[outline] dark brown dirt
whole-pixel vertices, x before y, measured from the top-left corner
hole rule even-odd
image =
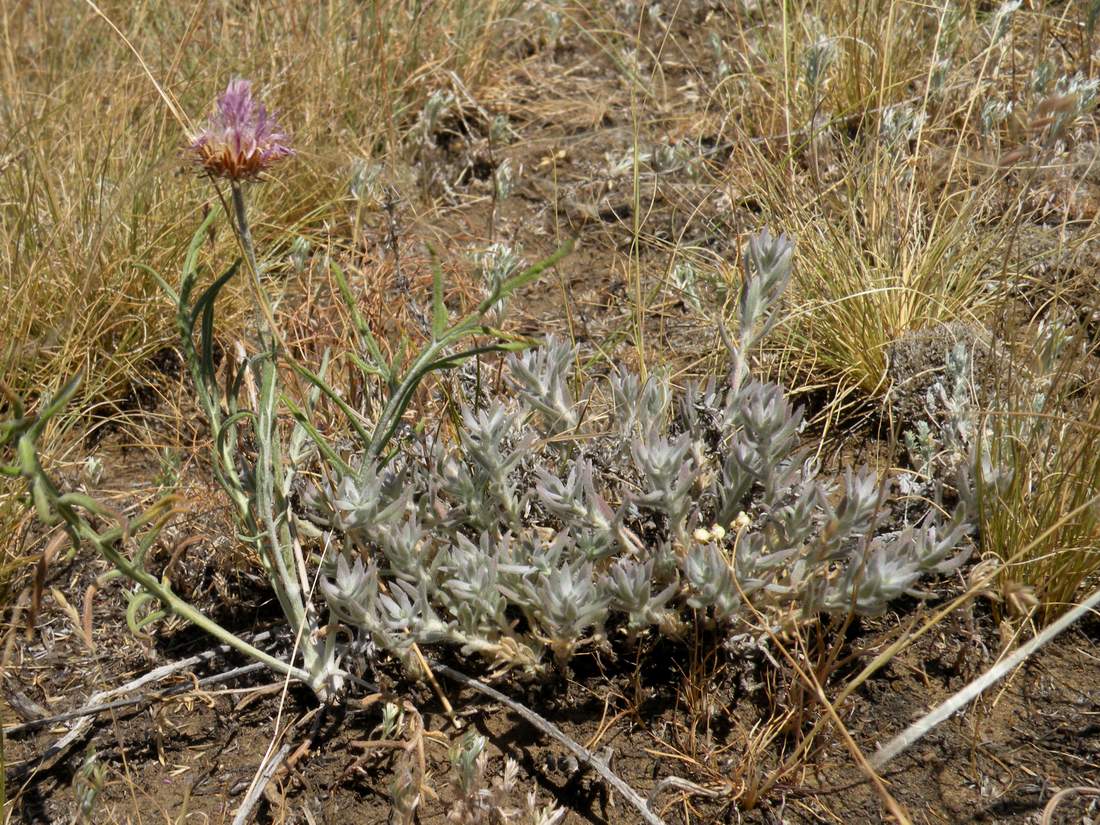
[[[592,749],[610,748],[612,768],[644,797],[664,778],[678,776],[720,795],[711,799],[668,787],[655,800],[667,822],[885,822],[880,801],[835,735],[825,734],[802,769],[781,779],[752,810],[738,811],[733,799],[745,800],[753,770],[765,777],[774,770],[780,750],[796,744],[792,734],[782,735],[752,757],[748,728],[767,721],[766,705],[794,709],[787,676],[772,669],[773,691],[752,684],[764,671],[760,658],[711,650],[702,642],[695,648],[664,643],[643,651],[618,650],[574,661],[575,671],[540,684],[503,683],[501,689]],[[1094,618],[1053,644],[963,714],[947,722],[888,767],[882,776],[915,823],[1031,823],[1056,788],[1100,783],[1100,624]],[[95,822],[190,821],[229,822],[278,728],[293,745],[303,740],[311,724],[294,725],[314,707],[310,697],[253,675],[221,687],[99,715],[90,736],[107,777],[95,810]],[[565,822],[635,823],[639,815],[589,771],[571,769],[564,749],[508,709],[462,686],[443,682],[460,727],[453,726],[430,691],[404,682],[390,667],[394,692],[417,706],[432,737],[426,746],[429,782],[441,796],[424,800],[420,822],[442,822],[453,801],[445,744],[471,729],[489,738],[489,778],[499,774],[504,755],[520,765],[517,805],[528,790],[571,811]],[[329,711],[310,752],[277,782],[260,808],[260,822],[387,823],[395,752],[357,746],[380,723],[380,709],[353,706]],[[868,752],[991,664],[1000,644],[987,619],[979,614],[971,631],[967,622],[949,622],[896,658],[839,710],[854,740]],[[5,684],[5,719],[32,701],[54,713],[81,705],[92,692],[206,645],[185,630],[145,651],[131,639],[112,639],[108,625],[96,629],[97,654],[88,653],[58,610],[49,609],[40,626],[41,641],[25,645]],[[81,744],[51,770],[23,775],[66,728],[63,724],[42,732],[8,737],[9,793],[18,793],[17,821],[67,822],[74,811],[72,787],[83,750]],[[850,644],[874,650],[897,634],[899,619],[891,617],[859,631]],[[1081,822],[1088,799],[1068,802],[1056,822]],[[230,666],[227,658],[196,672],[199,677]]]

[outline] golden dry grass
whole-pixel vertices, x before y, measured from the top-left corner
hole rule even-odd
[[[285,116],[300,157],[281,172],[278,182],[255,190],[261,249],[280,256],[295,233],[348,222],[348,187],[355,161],[385,160],[415,121],[424,99],[449,70],[460,70],[472,83],[483,71],[494,26],[515,5],[495,0],[435,4],[414,18],[404,3],[293,2],[265,11],[224,0],[206,0],[197,4],[104,2],[101,16],[90,2],[4,4],[1,87],[9,130],[2,146],[0,257],[0,327],[6,331],[0,351],[0,371],[19,393],[47,391],[78,369],[87,373],[87,399],[115,398],[143,359],[171,340],[170,307],[139,263],[172,278],[202,210],[212,206],[210,190],[180,158],[188,133],[152,82],[159,84],[185,121],[200,123],[229,77],[253,77],[262,96]],[[126,36],[133,49],[109,27],[107,18]]]
[[[1012,285],[1027,277],[1039,257],[1060,258],[1096,238],[1095,183],[1079,156],[1096,157],[1092,104],[1056,123],[1049,113],[1069,103],[1053,79],[1071,76],[1088,62],[1088,44],[1075,39],[1081,25],[1071,15],[1002,7],[981,13],[975,7],[890,1],[800,4],[798,14],[765,16],[750,48],[741,49],[744,66],[734,65],[713,96],[734,114],[726,119],[734,150],[725,185],[761,204],[765,216],[800,241],[788,342],[805,381],[834,388],[837,398],[880,401],[887,393],[888,346],[908,333],[952,321],[985,322],[1001,310]],[[1019,245],[1020,227],[1035,223],[1058,225],[1039,250]]]

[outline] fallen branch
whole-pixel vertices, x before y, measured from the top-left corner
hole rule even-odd
[[[1100,788],[1084,786],[1076,786],[1063,789],[1054,795],[1048,802],[1044,808],[1040,822],[1040,825],[1052,825],[1054,813],[1062,801],[1072,796],[1079,796],[1095,797],[1100,796]]]
[[[196,681],[174,686],[161,691],[150,692],[137,696],[99,704],[89,704],[79,709],[14,725],[4,729],[4,735],[12,736],[72,719],[89,716],[94,716],[107,711],[162,700],[191,691],[196,688],[227,681],[242,675],[267,667],[264,663],[256,662],[227,671],[202,678]]]
[[[880,770],[893,759],[911,746],[945,720],[963,708],[1016,667],[1100,604],[1100,590],[1096,590],[1088,599],[1065,614],[1013,653],[959,691],[935,709],[918,720],[876,752],[869,762],[875,770]]]
[[[432,661],[431,665],[436,671],[477,691],[505,705],[547,735],[561,743],[573,753],[579,761],[592,767],[626,800],[638,810],[647,825],[665,825],[664,821],[650,810],[645,800],[627,784],[609,769],[608,765],[543,717],[493,688],[477,680],[438,662]]]
[[[652,789],[647,800],[647,807],[652,808],[660,794],[669,789],[679,790],[693,796],[699,796],[712,799],[724,798],[730,795],[730,789],[714,789],[705,787],[676,776],[669,776],[660,780]]]
[[[95,693],[90,697],[86,707],[92,707],[109,703],[117,697],[132,693],[146,686],[227,652],[231,649],[228,645],[221,645],[216,648],[158,668],[118,687]],[[70,751],[72,747],[86,736],[93,724],[93,716],[83,716],[72,730],[48,747],[34,767],[34,771],[48,770]],[[270,632],[265,631],[254,638],[255,643],[270,637]]]
[[[292,745],[287,742],[278,750],[264,766],[251,787],[249,792],[236,813],[232,825],[244,825],[249,819],[253,810],[259,801],[268,785],[290,752]]]

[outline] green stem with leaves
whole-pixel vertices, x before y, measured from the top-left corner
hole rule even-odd
[[[242,184],[238,181],[231,181],[231,189],[232,215],[239,242],[250,272],[255,302],[255,333],[260,351],[274,351],[275,345],[281,343],[271,308],[262,284]]]
[[[170,499],[162,499],[135,519],[128,519],[113,513],[89,497],[78,493],[60,493],[43,469],[37,455],[36,441],[47,422],[63,408],[79,387],[79,377],[69,382],[44,408],[36,418],[23,416],[21,406],[16,408],[16,417],[0,430],[0,444],[15,442],[17,464],[0,466],[5,476],[20,475],[27,480],[38,517],[44,524],[62,524],[76,546],[86,541],[120,573],[162,604],[165,609],[191,623],[245,655],[269,666],[275,671],[310,683],[310,674],[260,650],[236,636],[174,593],[169,585],[149,573],[144,566],[145,556],[171,514]],[[81,511],[86,511],[98,517],[116,521],[118,525],[101,532],[95,529]],[[118,548],[133,540],[137,541],[137,550],[132,559]],[[140,539],[134,538],[144,529]]]

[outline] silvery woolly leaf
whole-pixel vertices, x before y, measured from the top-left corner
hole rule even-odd
[[[591,462],[583,460],[573,465],[565,482],[541,467],[536,467],[535,471],[538,482],[535,488],[540,500],[549,511],[567,524],[582,526],[596,533],[609,533],[616,515],[596,491],[593,480],[593,468]]]
[[[578,409],[569,386],[569,381],[577,351],[571,346],[552,337],[543,347],[517,355],[510,356],[507,360],[509,381],[519,392],[521,399],[538,412],[543,425],[545,436],[551,437],[574,429],[579,422]]]
[[[595,583],[591,564],[586,562],[573,565],[566,564],[542,577],[538,588],[535,609],[540,622],[550,638],[575,640],[581,638],[585,630],[593,626],[602,624],[607,613],[608,602]]]
[[[375,529],[398,516],[409,502],[412,492],[401,476],[389,473],[381,473],[371,464],[367,464],[354,475],[347,475],[338,479],[333,486],[324,491],[327,506],[335,526],[359,544],[372,542]]]
[[[615,405],[615,413],[621,436],[628,439],[637,434],[645,441],[666,431],[671,400],[671,388],[666,374],[651,374],[643,383],[636,374],[621,366],[609,377]]]
[[[328,605],[340,620],[355,627],[372,621],[379,589],[378,584],[378,568],[373,562],[365,565],[361,559],[355,558],[353,562],[349,562],[346,556],[339,554],[336,559],[335,566],[319,578],[319,588]]]
[[[689,605],[698,609],[713,607],[717,618],[729,618],[737,612],[740,606],[740,599],[727,561],[714,544],[695,544],[689,550],[683,561],[684,576],[691,589],[692,594],[687,601]]]
[[[654,572],[654,559],[641,563],[629,558],[623,558],[609,568],[607,576],[603,580],[603,587],[614,608],[626,612],[629,618],[629,626],[632,630],[658,624],[667,613],[668,605],[679,591],[679,580],[674,578],[660,593],[653,594]]]

